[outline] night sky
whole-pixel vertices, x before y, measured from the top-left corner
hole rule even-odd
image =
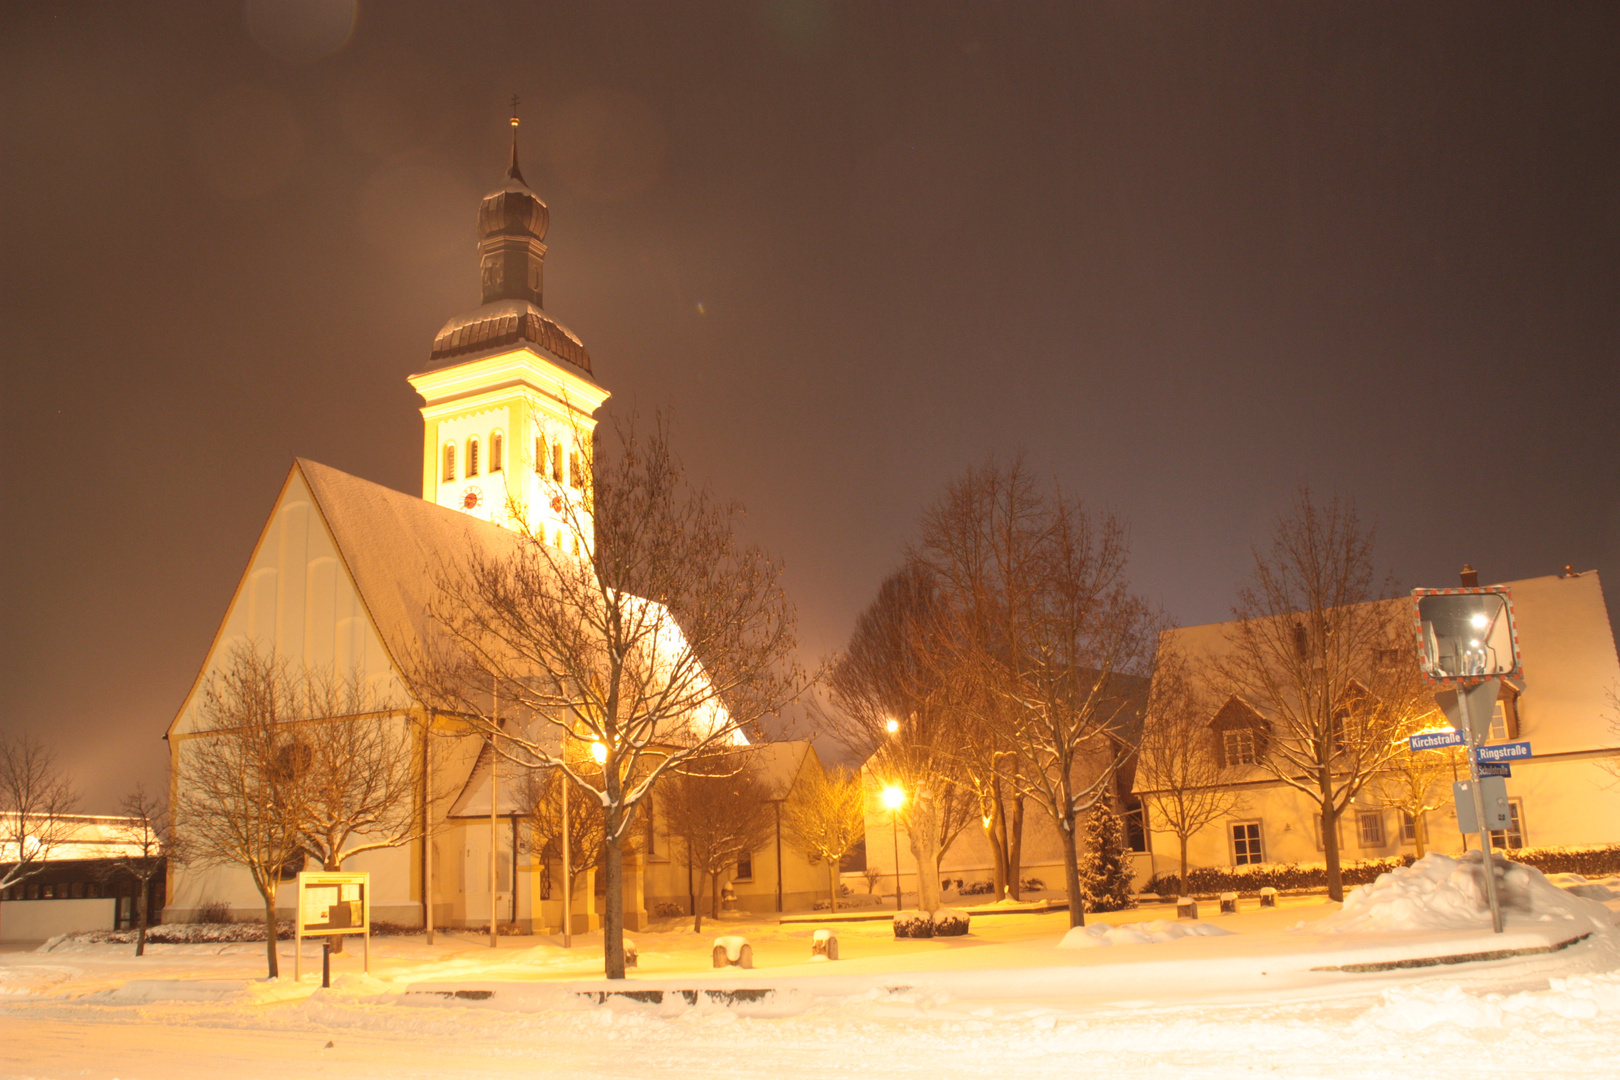
[[[8,3],[0,17],[0,334],[5,468],[0,483],[0,730],[35,732],[55,743],[95,811],[108,812],[137,779],[162,782],[165,730],[194,677],[295,454],[418,494],[422,424],[406,375],[424,369],[439,324],[477,304],[476,204],[504,172],[509,96],[521,95],[523,172],[551,208],[545,308],[583,337],[613,414],[667,412],[692,475],[749,507],[743,530],[785,561],[808,660],[838,648],[942,485],[987,456],[1020,452],[1088,505],[1129,521],[1136,583],[1184,625],[1226,618],[1251,554],[1301,481],[1352,497],[1378,528],[1380,558],[1403,585],[1451,585],[1466,560],[1489,582],[1595,567],[1620,598],[1620,374],[1620,4],[611,4],[362,2],[350,32],[343,0],[246,3]]]

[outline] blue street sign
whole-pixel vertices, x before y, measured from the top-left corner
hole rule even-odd
[[[1481,763],[1510,761],[1532,757],[1531,744],[1527,741],[1477,747],[1475,751],[1476,760]]]
[[[1482,762],[1478,763],[1478,772],[1481,777],[1498,777],[1507,778],[1511,777],[1511,766],[1506,762]]]
[[[1446,729],[1416,734],[1409,737],[1409,745],[1412,752],[1462,745],[1465,740],[1459,731]]]

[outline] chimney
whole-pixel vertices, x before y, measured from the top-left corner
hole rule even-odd
[[[1478,587],[1478,572],[1470,565],[1472,564],[1465,564],[1461,571],[1460,576],[1461,586],[1465,588],[1473,588]]]

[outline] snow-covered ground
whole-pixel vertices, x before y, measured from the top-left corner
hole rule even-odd
[[[1028,1076],[1225,1077],[1257,1075],[1361,1077],[1612,1074],[1620,1035],[1620,916],[1619,882],[1578,882],[1590,899],[1531,881],[1500,937],[1455,893],[1468,890],[1468,868],[1431,863],[1413,880],[1387,879],[1344,907],[1308,898],[1219,917],[1214,903],[1201,905],[1201,924],[1227,933],[1177,937],[1170,907],[1102,915],[1109,947],[1057,948],[1068,930],[1064,912],[975,917],[968,937],[894,941],[885,923],[837,924],[840,961],[810,961],[815,925],[728,918],[699,935],[668,921],[635,936],[642,965],[620,989],[770,989],[765,999],[727,1004],[669,994],[658,1004],[611,998],[599,1004],[599,938],[582,936],[570,952],[549,938],[506,938],[497,951],[472,935],[376,939],[371,976],[361,975],[358,943],[334,962],[334,987],[318,989],[318,949],[307,945],[306,983],[262,981],[263,944],[157,945],[139,960],[128,946],[61,943],[48,951],[0,951],[0,1077],[156,1078],[553,1076],[570,1077]],[[710,949],[721,935],[744,936],[753,946],[756,970],[713,970]],[[1568,947],[1495,960],[1383,969],[1389,962],[1552,947],[1584,935]],[[290,976],[292,943],[281,944],[282,964]],[[490,991],[485,998],[453,997],[456,991]]]

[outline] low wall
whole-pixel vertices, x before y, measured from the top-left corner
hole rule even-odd
[[[0,902],[0,942],[42,941],[59,934],[93,930],[114,929],[116,898],[10,901]]]

